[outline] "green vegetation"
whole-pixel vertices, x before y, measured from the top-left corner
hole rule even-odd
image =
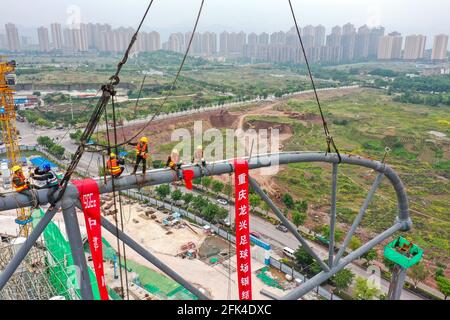
[[[415,288],[417,288],[418,284],[426,280],[429,275],[429,271],[426,268],[425,264],[423,263],[419,263],[415,265],[408,269],[408,275],[411,279],[413,282]]]
[[[379,292],[377,288],[370,286],[367,279],[361,277],[357,277],[353,292],[354,297],[358,299],[359,300],[371,300],[377,296]]]
[[[450,294],[450,279],[443,276],[440,276],[436,278],[436,280],[438,287],[439,290],[444,296],[445,301]]]
[[[352,283],[353,280],[355,276],[355,274],[351,271],[347,269],[342,269],[342,270],[336,273],[331,279],[332,282],[336,288],[338,292],[348,289]]]
[[[53,155],[58,159],[62,159],[63,156],[65,152],[65,148],[55,143],[52,139],[47,136],[41,136],[37,138],[37,143],[47,149],[48,152]]]

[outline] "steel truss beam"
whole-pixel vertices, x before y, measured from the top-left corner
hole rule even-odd
[[[392,185],[396,194],[398,206],[398,216],[393,226],[342,259],[340,259],[352,235],[347,236],[334,261],[330,261],[328,266],[322,262],[323,271],[303,284],[281,299],[297,299],[327,279],[374,246],[383,241],[397,231],[408,231],[412,225],[408,210],[408,199],[402,182],[392,168],[380,162],[351,155],[341,155],[341,163],[365,167],[376,170],[379,174],[360,211],[351,229],[351,234],[355,231],[380,181],[382,176],[386,176]],[[337,181],[337,173],[338,155],[331,153],[305,152],[285,152],[272,154],[257,155],[248,160],[250,169],[303,162],[327,162],[333,164],[332,199],[332,207],[330,215],[330,223],[335,221],[335,209]],[[171,169],[155,169],[147,171],[146,175],[127,175],[114,180],[116,191],[174,182],[174,175]],[[23,245],[0,276],[0,290],[4,286],[40,235],[55,213],[56,209],[52,212],[47,213],[31,234],[28,241]],[[153,263],[162,270],[166,269],[170,276],[198,296],[202,298],[206,298],[180,276],[159,262],[147,250],[135,246],[135,242],[125,234],[119,233],[119,237],[149,261]],[[219,175],[235,171],[231,160],[224,160],[208,164],[204,167],[197,165],[185,165],[181,168],[194,170],[194,177]],[[0,199],[0,211],[22,207],[26,207],[31,201],[26,195],[15,193],[9,193]],[[69,184],[62,201],[68,201],[73,204],[77,204],[79,198],[78,189],[74,185]],[[97,178],[100,193],[109,193],[113,191],[111,178],[105,183],[103,179]],[[37,190],[36,197],[40,205],[48,204],[47,190]],[[287,220],[281,214],[280,218],[301,242],[301,237]],[[72,205],[66,208],[65,217],[66,226],[76,222],[69,216]],[[84,255],[79,257],[77,264],[83,271],[85,260]],[[74,230],[75,235],[71,241],[71,248],[76,251],[73,239],[78,238],[79,230]],[[265,196],[274,211],[278,216],[280,212],[272,202]],[[84,293],[84,298],[90,299],[88,288]],[[102,218],[102,224],[107,226],[106,219]],[[330,251],[333,246],[330,240]],[[313,257],[317,257],[311,249]]]

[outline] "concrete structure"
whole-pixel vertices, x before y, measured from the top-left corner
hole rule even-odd
[[[21,45],[19,39],[18,29],[16,28],[15,24],[11,23],[6,23],[8,24],[5,24],[6,35],[8,44],[8,50],[12,52],[17,52],[21,51]]]
[[[439,34],[434,37],[434,41],[433,46],[431,58],[433,60],[446,60],[447,58],[448,39],[449,39],[448,35],[443,34]]]
[[[63,48],[63,38],[61,25],[58,23],[52,23],[50,27],[51,28],[52,42],[52,48],[55,50],[62,50]]]
[[[403,39],[400,33],[396,32],[393,32],[388,35],[381,38],[379,43],[378,54],[377,58],[381,60],[385,60],[400,59],[401,57],[402,45]]]
[[[50,50],[50,44],[48,28],[44,27],[40,27],[37,29],[39,46],[39,51],[44,52],[49,52]]]
[[[354,59],[355,47],[356,34],[356,30],[352,23],[348,23],[343,26],[342,31],[341,43],[342,49],[342,60],[345,61],[350,61]]]
[[[403,55],[403,59],[408,60],[415,60],[422,59],[424,58],[424,54],[426,42],[426,36],[420,35],[410,35],[405,37],[405,46]]]

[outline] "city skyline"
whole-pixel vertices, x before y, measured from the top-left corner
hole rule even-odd
[[[299,23],[303,25],[322,23],[329,30],[335,25],[342,25],[349,21],[356,25],[366,24],[370,27],[382,25],[389,30],[395,30],[403,34],[423,34],[429,37],[439,33],[450,34],[446,13],[450,12],[450,3],[437,0],[430,0],[425,3],[419,0],[399,0],[395,1],[381,0],[346,0],[334,1],[330,0],[298,1],[292,1]],[[12,20],[18,25],[19,29],[31,27],[35,28],[55,21],[64,24],[75,17],[82,22],[96,21],[110,24],[114,27],[122,26],[135,28],[147,4],[145,1],[131,0],[126,3],[116,2],[77,0],[78,1],[61,0],[57,2],[46,0],[25,3],[31,9],[24,12],[23,8],[24,0],[18,0],[8,6],[8,16],[0,17],[0,26]],[[247,1],[230,0],[225,3],[218,0],[207,0],[199,24],[199,32],[209,31],[218,32],[222,30],[252,32],[270,32],[289,29],[292,22],[287,1],[283,2],[275,0],[245,0]],[[164,0],[166,1],[155,1],[143,26],[146,31],[157,30],[165,38],[169,33],[191,29],[200,1]]]
[[[424,60],[447,60],[448,35],[438,34],[433,37],[431,55],[425,56],[426,35],[403,35],[396,31],[385,34],[386,29],[382,26],[374,27],[363,25],[357,28],[349,22],[341,26],[334,26],[328,35],[323,25],[314,25],[299,26],[308,59],[313,63],[333,63],[359,61],[374,59],[383,60]],[[29,45],[27,37],[20,37],[17,27],[12,23],[5,24],[6,36],[0,37],[0,47],[11,52],[18,52],[32,49],[36,51],[47,52],[58,50],[65,52],[87,52],[92,49],[101,52],[121,52],[125,50],[134,32],[133,28],[127,27],[112,28],[110,24],[90,23],[74,23],[64,28],[58,23],[51,23],[50,28],[43,26],[37,28],[38,46]],[[191,55],[212,56],[222,55],[227,56],[244,57],[261,61],[305,63],[299,44],[295,27],[291,27],[288,31],[252,33],[223,31],[219,34],[209,31],[195,33],[190,51]],[[166,41],[162,41],[159,33],[155,31],[149,32],[141,31],[131,52],[147,52],[161,49],[183,53],[191,36],[191,31],[171,33]]]

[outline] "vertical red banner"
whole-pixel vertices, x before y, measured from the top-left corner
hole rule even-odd
[[[248,189],[248,165],[247,161],[239,159],[234,160],[235,178],[235,218],[236,240],[237,267],[239,296],[239,300],[252,300],[251,277],[251,257],[250,246],[249,223],[249,202],[248,198],[249,194]]]
[[[86,223],[86,227],[93,263],[101,300],[109,300],[104,273],[103,262],[101,227],[100,208],[100,198],[98,186],[96,181],[92,179],[86,179],[82,180],[73,180],[72,182],[78,189]]]

